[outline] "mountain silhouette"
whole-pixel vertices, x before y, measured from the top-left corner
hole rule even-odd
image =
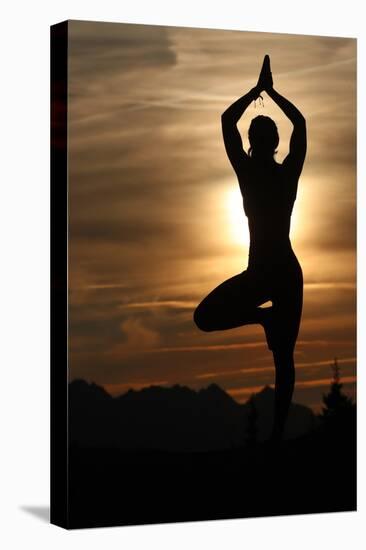
[[[292,404],[285,439],[278,448],[266,440],[272,426],[274,390],[267,386],[243,404],[238,403],[216,384],[196,391],[185,386],[175,385],[171,387],[151,386],[137,391],[132,389],[114,398],[98,385],[81,380],[69,383],[69,440],[68,464],[69,528],[237,518],[356,510],[356,437],[355,404],[348,414],[330,418],[315,416],[308,407]]]
[[[251,403],[240,404],[215,383],[196,391],[186,386],[176,385],[170,387],[152,386],[137,390],[131,389],[117,397],[111,397],[101,386],[81,380],[75,380],[69,384],[70,443],[81,447],[116,448],[127,450],[204,451],[228,449],[242,446],[245,442],[251,408],[254,404],[257,414],[257,424],[256,429],[258,442],[268,438],[272,430],[274,403],[274,390],[267,385],[260,392],[252,396]],[[308,433],[314,426],[315,418],[311,409],[302,405],[292,404],[290,410],[284,438],[291,439]]]
[[[269,439],[272,428],[272,422],[274,407],[274,402],[275,392],[270,386],[266,386],[258,393],[253,395],[252,402],[256,409],[258,416],[258,441]],[[316,423],[316,419],[312,409],[304,405],[292,403],[290,407],[284,435],[284,439],[290,439],[301,436],[311,431]],[[243,405],[247,410],[249,407],[249,403]]]

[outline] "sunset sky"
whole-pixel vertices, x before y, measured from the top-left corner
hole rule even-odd
[[[192,322],[194,308],[217,284],[246,269],[249,237],[237,180],[226,156],[222,139],[220,116],[226,107],[256,84],[264,55],[270,54],[275,88],[301,110],[307,120],[308,150],[292,218],[291,238],[304,274],[304,309],[296,352],[296,382],[294,401],[318,408],[331,376],[330,364],[337,356],[346,391],[354,397],[356,366],[356,251],[356,41],[352,39],[105,23],[69,21],[69,351],[70,379],[81,378],[96,382],[114,394],[153,384],[168,385],[179,383],[197,389],[215,382],[240,402],[274,380],[272,357],[266,346],[262,327],[252,325],[228,331],[203,333]],[[245,150],[248,146],[247,131],[251,119],[258,114],[270,115],[278,124],[280,139],[277,159],[280,163],[286,155],[292,125],[264,93],[264,107],[252,104],[240,122]]]

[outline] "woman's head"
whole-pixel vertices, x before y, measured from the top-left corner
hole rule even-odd
[[[248,135],[250,146],[249,153],[250,155],[254,154],[260,156],[273,156],[276,152],[279,141],[279,136],[276,124],[270,117],[259,115],[252,120],[249,128]]]

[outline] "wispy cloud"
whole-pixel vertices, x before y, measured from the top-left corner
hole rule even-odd
[[[260,373],[273,372],[273,366],[265,366],[267,367],[262,367],[244,368],[240,369],[219,371],[203,373],[196,375],[196,379],[205,379],[227,377],[231,377],[235,374],[244,374],[248,376],[255,376]],[[333,363],[330,361],[323,360],[325,361],[301,362],[296,361],[296,370],[304,368],[311,368],[328,367]],[[355,366],[356,362],[355,356],[350,358],[345,358],[337,359],[338,364],[343,364],[348,365]]]
[[[159,308],[163,307],[174,308],[187,309],[191,310],[196,307],[196,303],[192,301],[168,300],[160,300],[158,301],[151,301],[141,302],[127,303],[120,307],[124,308],[133,309],[140,309]]]
[[[236,388],[230,388],[226,390],[232,397],[240,401],[241,400],[249,397],[252,393],[257,393],[262,390],[263,386],[254,385],[252,386],[248,386]],[[331,382],[329,378],[323,378],[325,379],[308,380],[300,381],[296,382],[295,387],[296,389],[311,388],[320,388],[329,387]],[[357,381],[355,376],[348,376],[343,378],[343,384],[353,384]],[[269,384],[272,388],[274,386]]]

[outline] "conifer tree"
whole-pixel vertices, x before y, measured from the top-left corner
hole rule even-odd
[[[327,394],[323,394],[323,402],[325,406],[322,409],[324,418],[328,419],[337,418],[341,416],[352,408],[353,404],[352,399],[345,395],[342,391],[343,384],[341,382],[340,368],[336,357],[331,367],[333,372],[333,376],[329,392]]]

